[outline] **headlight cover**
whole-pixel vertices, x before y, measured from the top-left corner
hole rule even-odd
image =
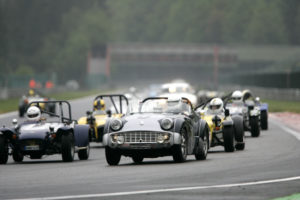
[[[123,125],[123,122],[119,119],[116,119],[112,120],[112,121],[110,125],[110,127],[113,131],[117,131],[121,129]]]
[[[166,130],[170,130],[173,126],[173,120],[169,118],[164,118],[166,119],[162,119],[160,123],[162,129]]]

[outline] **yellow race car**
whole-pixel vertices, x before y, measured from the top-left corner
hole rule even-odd
[[[103,134],[103,133],[107,119],[111,117],[115,118],[119,118],[123,116],[125,114],[128,107],[128,100],[125,95],[119,94],[107,94],[105,95],[99,95],[94,99],[93,104],[93,111],[87,111],[87,116],[82,117],[78,119],[78,124],[86,124],[90,125],[89,137],[91,142],[102,142]]]
[[[214,98],[201,105],[197,107],[197,112],[200,113],[202,119],[206,121],[209,127],[210,133],[210,146],[212,147],[220,145],[224,147],[225,152],[232,152],[236,149],[237,150],[244,150],[245,147],[244,138],[243,120],[241,116],[237,116],[231,117],[229,111],[224,109],[224,105],[222,99],[218,98]]]

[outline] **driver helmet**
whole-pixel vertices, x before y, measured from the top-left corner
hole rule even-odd
[[[99,110],[105,111],[105,103],[103,99],[98,99],[96,100],[95,100],[93,105],[94,107],[94,111]]]
[[[222,112],[223,108],[223,101],[219,98],[213,98],[210,102],[209,106],[209,110],[210,110],[212,114],[220,114]]]
[[[30,89],[28,93],[30,97],[31,96],[34,96],[35,94],[34,90],[32,89]]]
[[[26,115],[28,121],[39,121],[41,118],[41,113],[40,109],[36,106],[32,106],[28,108]]]
[[[231,98],[233,103],[238,103],[242,102],[242,99],[243,95],[241,91],[237,90],[233,92]]]

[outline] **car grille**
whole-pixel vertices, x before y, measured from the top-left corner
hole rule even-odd
[[[160,132],[144,131],[135,131],[133,132],[128,132],[121,134],[124,136],[125,142],[126,143],[157,143],[157,136],[161,134]]]

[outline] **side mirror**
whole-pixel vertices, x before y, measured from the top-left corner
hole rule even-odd
[[[112,114],[111,110],[107,110],[106,113],[108,116],[109,117],[113,116],[112,115]]]
[[[91,115],[93,113],[90,111],[86,111],[87,116],[88,115]]]
[[[14,118],[12,121],[13,126],[14,125],[17,125],[18,124],[18,120]]]
[[[227,118],[230,114],[230,113],[229,109],[225,109],[225,115]]]

